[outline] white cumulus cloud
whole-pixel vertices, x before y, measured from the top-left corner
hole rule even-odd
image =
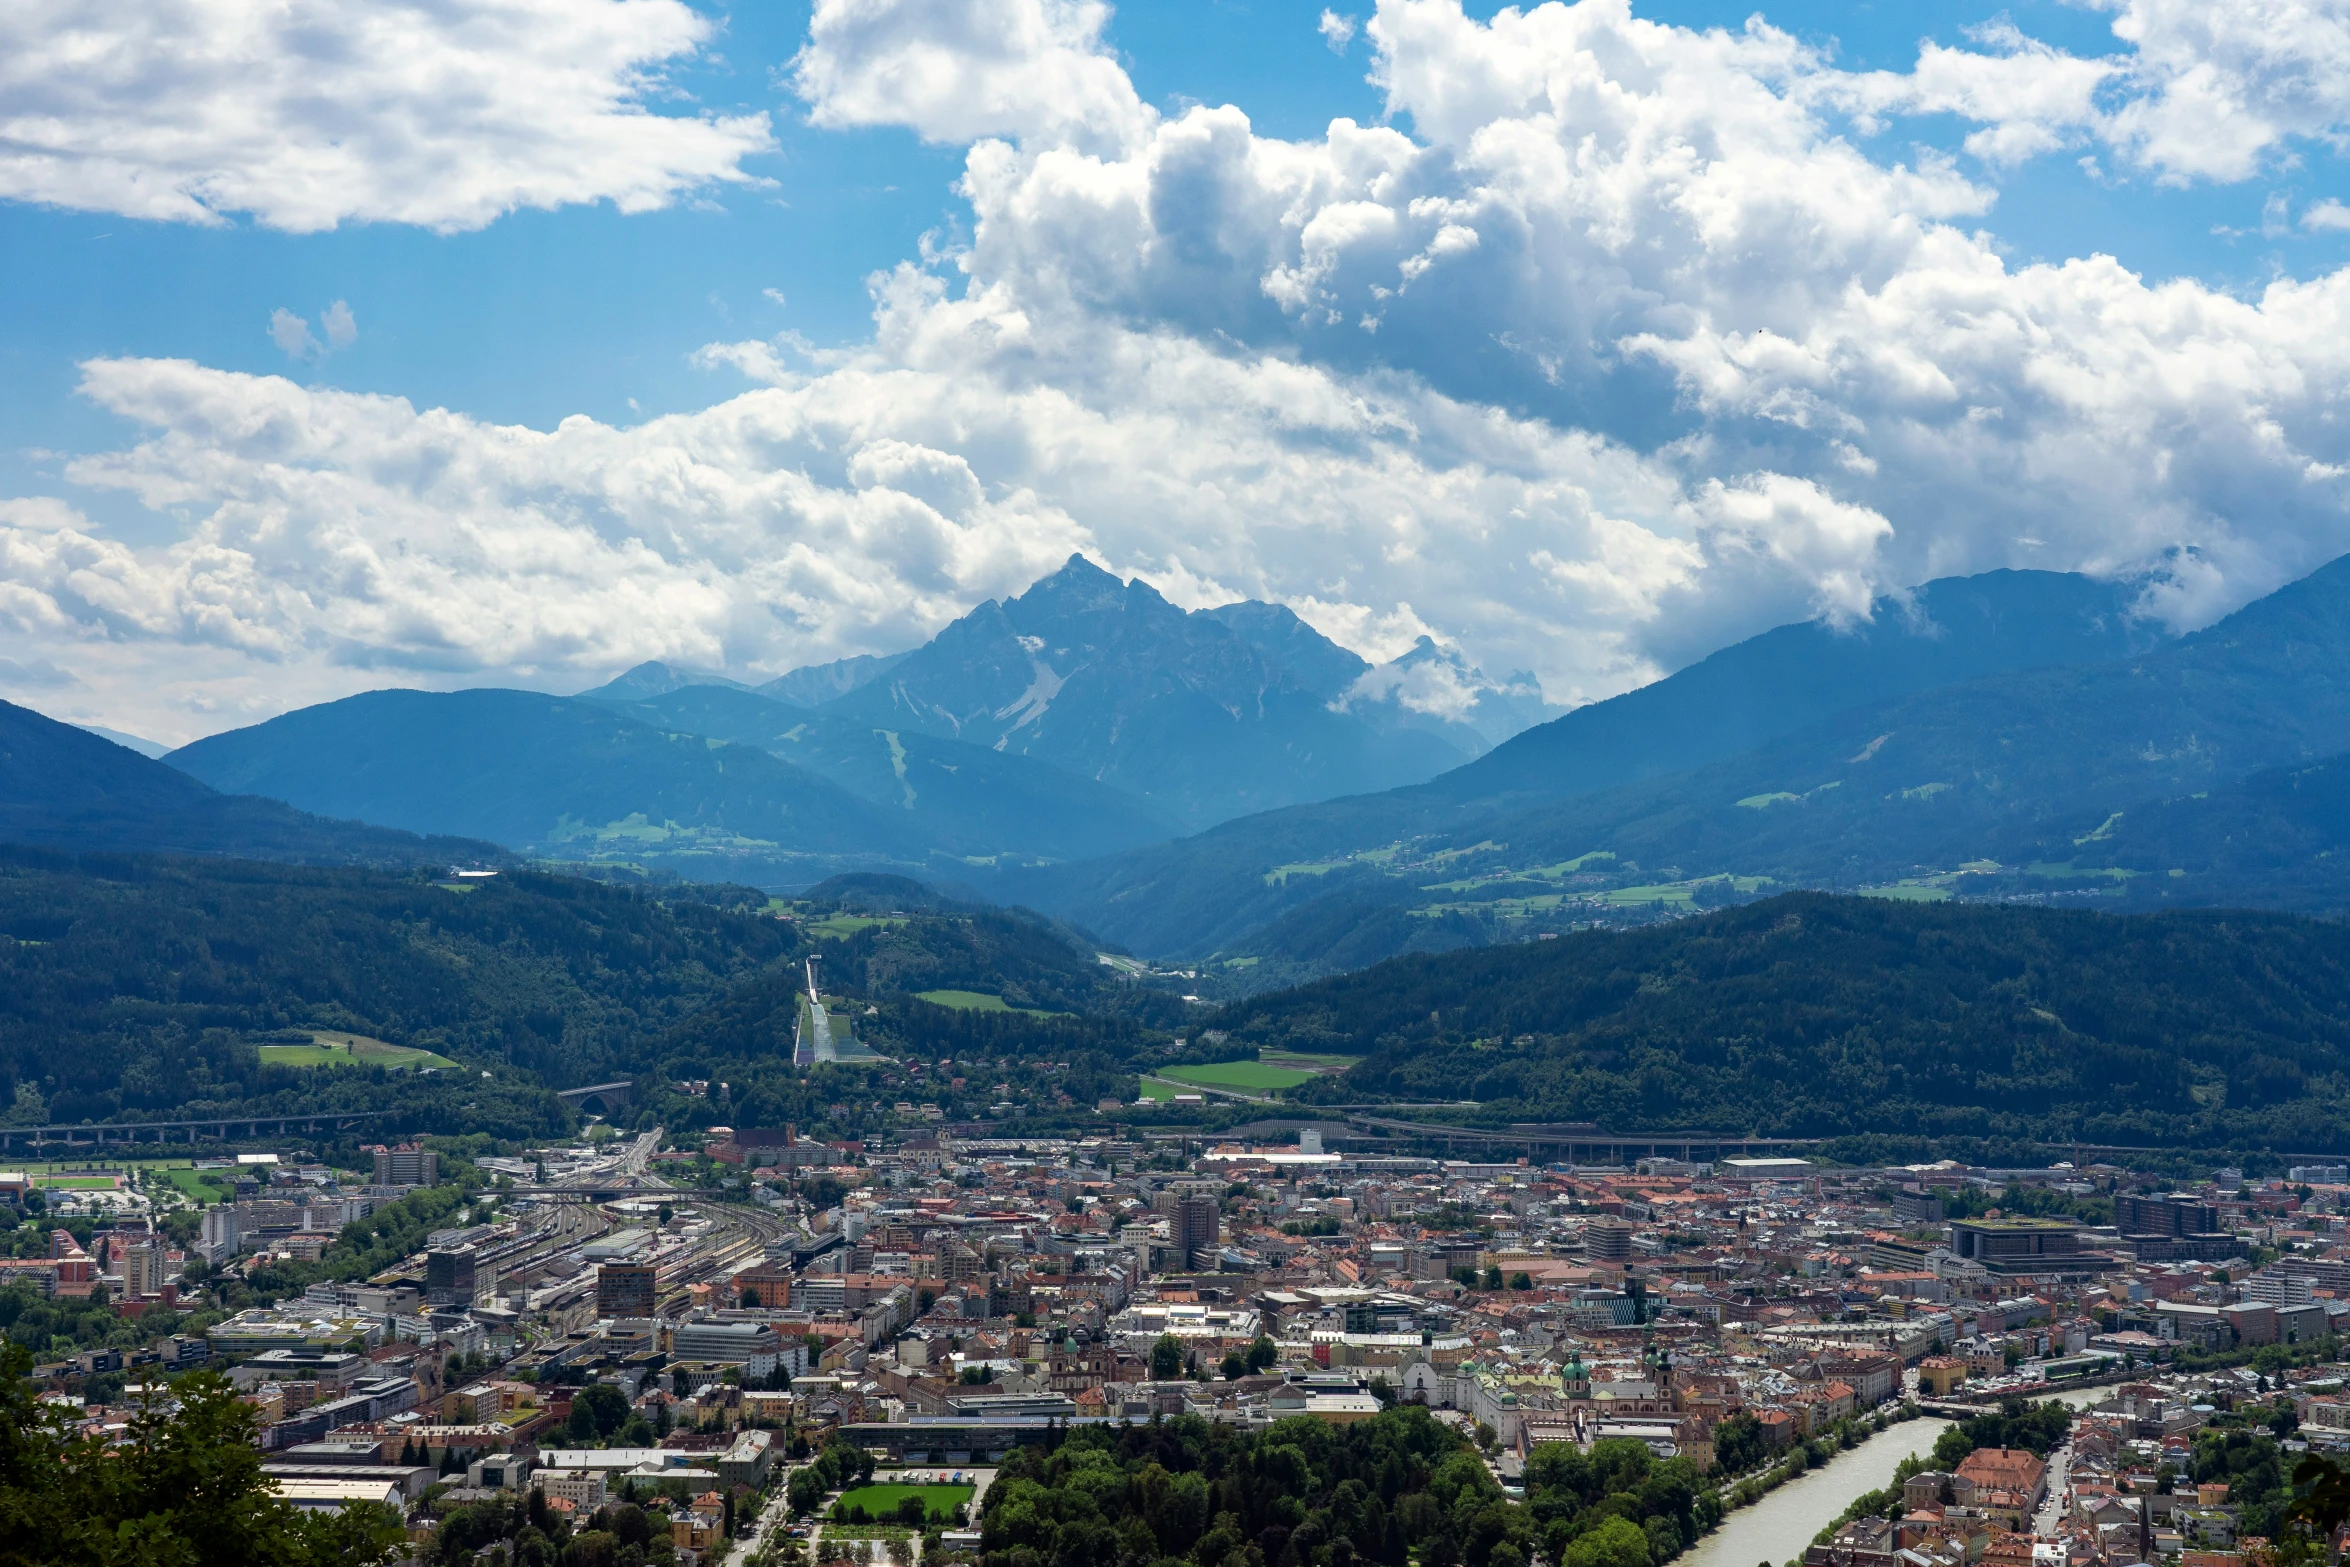
[[[907,125],[930,141],[961,143],[989,136],[1057,139],[1094,149],[1117,147],[1145,131],[1155,118],[1101,42],[1111,9],[1100,0],[815,0],[808,42],[793,63],[793,83],[819,126]]]
[[[2102,0],[2115,14],[2113,33],[2132,48],[2128,69],[2133,92],[2114,112],[2109,138],[2142,165],[2177,179],[2241,180],[2301,139],[2342,147],[2350,127],[2350,0],[2232,0],[2219,6],[2203,0]]]
[[[131,8],[81,0],[22,0],[0,9],[0,197],[155,220],[216,224],[237,213],[274,228],[311,233],[354,220],[404,222],[442,231],[476,229],[515,209],[611,201],[627,212],[660,208],[699,186],[747,179],[741,160],[772,146],[767,117],[656,114],[648,108],[661,66],[696,52],[712,24],[680,0],[299,0],[259,6],[239,0],[167,0]]]
[[[870,341],[817,355],[790,337],[711,344],[701,362],[756,384],[710,408],[618,430],[581,417],[541,431],[167,360],[109,359],[85,367],[84,394],[146,434],[65,469],[71,483],[142,503],[158,520],[131,542],[53,499],[0,515],[0,656],[115,673],[90,689],[147,692],[107,721],[166,735],[386,681],[580,683],[645,657],[756,671],[913,643],[982,597],[1014,591],[1077,548],[1190,604],[1272,597],[1377,658],[1427,633],[1484,669],[1535,670],[1553,701],[1603,697],[1780,619],[1864,615],[1873,595],[1934,576],[2026,565],[2142,577],[2153,613],[2195,625],[2350,548],[2350,273],[2275,281],[2251,293],[2143,276],[2112,256],[2012,265],[1998,245],[1992,163],[2091,138],[2181,170],[2151,131],[2120,139],[2116,106],[2159,100],[2142,59],[2079,62],[1998,30],[1892,78],[1850,73],[1767,23],[1704,32],[1643,20],[1621,0],[1466,15],[1456,0],[1384,0],[1365,25],[1388,116],[1294,141],[1261,135],[1237,106],[1150,111],[1107,51],[1102,8],[1047,0],[822,0],[794,78],[821,124],[904,123],[937,140],[967,140],[968,241],[878,276]],[[1926,112],[1961,114],[1990,134],[1979,162],[1874,146],[1855,126]],[[2323,128],[2313,109],[2251,153],[2255,164]]]

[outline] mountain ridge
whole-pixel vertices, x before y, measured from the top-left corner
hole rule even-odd
[[[557,859],[655,864],[699,879],[812,880],[847,861],[920,863],[930,846],[917,832],[832,783],[761,750],[654,727],[599,701],[489,688],[457,692],[375,691],[299,710],[251,727],[213,736],[171,754],[170,763],[206,781],[394,825],[479,834]]]
[[[498,863],[506,854],[497,844],[459,836],[432,837],[299,811],[277,800],[216,790],[185,772],[76,725],[63,723],[14,704],[0,701],[0,841],[77,852],[164,852],[327,864],[386,865],[463,862]]]
[[[1127,582],[1076,556],[1013,599],[984,601],[882,675],[827,703],[823,710],[856,720],[1029,755],[1148,799],[1193,830],[1249,811],[1423,779],[1485,748],[1474,727],[1417,714],[1372,692],[1342,701],[1374,666],[1315,631],[1286,607],[1250,601],[1186,613],[1138,578]]]
[[[1042,858],[1079,858],[1173,837],[1178,824],[1143,800],[1044,762],[906,731],[887,729],[774,701],[752,691],[702,685],[683,687],[651,700],[620,705],[620,710],[657,725],[759,748],[846,789],[877,808],[899,814],[945,851],[974,856],[1009,854]]]
[[[1668,785],[1694,752],[1721,767],[1760,729],[1783,738],[1823,719],[1847,693],[1940,689],[1957,676],[2051,660],[2084,663],[2156,641],[2154,631],[2126,615],[2131,589],[2073,574],[2004,571],[1936,581],[1880,603],[1871,623],[1841,631],[1811,621],[1774,629],[1716,653],[1658,682],[1525,732],[1477,761],[1418,786],[1291,807],[1220,825],[1194,837],[1085,864],[1006,873],[999,893],[1044,908],[1136,949],[1188,961],[1224,949],[1325,895],[1364,896],[1363,886],[1389,874],[1368,857],[1414,841],[1474,863],[1474,846],[1498,833],[1515,844],[1549,819],[1586,820],[1574,800],[1635,802]],[[1554,864],[1605,844],[1561,848],[1548,831],[1542,838]],[[1724,714],[1736,714],[1744,728],[1723,729]],[[1827,677],[1800,679],[1807,666]]]

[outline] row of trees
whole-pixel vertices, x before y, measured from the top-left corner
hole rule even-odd
[[[837,1439],[828,1445],[810,1462],[793,1472],[787,1492],[788,1503],[794,1512],[803,1516],[813,1513],[830,1493],[870,1481],[876,1463],[871,1453]]]

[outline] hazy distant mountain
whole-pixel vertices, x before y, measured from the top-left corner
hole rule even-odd
[[[216,735],[171,754],[170,764],[219,787],[267,795],[308,809],[422,831],[473,834],[552,858],[652,863],[703,879],[808,880],[846,863],[919,862],[930,846],[918,829],[821,778],[762,750],[642,723],[604,702],[495,689],[452,692],[379,691],[298,711],[247,729]]]
[[[1736,804],[1744,798],[1830,783],[1792,762],[1804,744],[1861,753],[1881,728],[1844,745],[1846,726],[1821,729],[1835,740],[1796,741],[1797,732],[1901,698],[1931,707],[1918,693],[2005,671],[2100,664],[2156,644],[2158,632],[2130,617],[2128,588],[2073,575],[2005,571],[1930,583],[1904,598],[1879,602],[1871,621],[1842,631],[1813,622],[1780,628],[1729,648],[1656,684],[1528,730],[1477,761],[1422,786],[1299,807],[1233,822],[1189,840],[1017,878],[1006,893],[1077,920],[1142,952],[1197,955],[1232,946],[1294,911],[1330,900],[1328,917],[1298,913],[1324,940],[1340,941],[1363,908],[1391,909],[1397,932],[1424,939],[1455,905],[1512,897],[1554,907],[1577,888],[1633,885],[1669,869],[1685,877],[1711,870],[1740,832],[1775,831],[1797,819]],[[1742,873],[1832,877],[1837,849],[1857,846],[1882,866],[1896,850],[1854,822],[1823,834],[1802,869],[1767,854],[1733,856]],[[1896,755],[1938,736],[1956,746],[1981,733],[1982,714],[1961,720],[1904,722],[1887,745]],[[1819,806],[1814,815],[1861,808],[1858,790]],[[2030,687],[2038,676],[2012,672],[2003,691]],[[1566,873],[1554,868],[1585,853],[1603,857]],[[1492,929],[1488,914],[1471,909],[1467,928]],[[1548,878],[1512,886],[1511,876],[1538,870]],[[1444,856],[1423,870],[1415,857]]]
[[[76,726],[151,759],[159,759],[172,748],[166,745],[104,726],[93,724],[80,724]]]
[[[621,710],[659,726],[758,747],[816,774],[896,816],[948,852],[969,856],[1013,855],[1059,859],[1093,856],[1173,837],[1179,828],[1172,818],[1137,797],[1028,757],[940,739],[906,729],[887,729],[774,701],[753,692],[696,685]]]
[[[1033,757],[1140,796],[1193,828],[1253,810],[1424,779],[1474,753],[1476,740],[1402,728],[1386,716],[1347,712],[1338,699],[1368,666],[1277,606],[1247,605],[1186,614],[1141,581],[1127,583],[1074,556],[1063,568],[1012,600],[984,602],[892,669],[827,705],[838,716]]]
[[[1376,666],[1323,637],[1285,606],[1244,601],[1199,612],[1253,643],[1333,707],[1383,730],[1410,730],[1431,734],[1470,757],[1566,710],[1546,703],[1534,675],[1520,672],[1496,684],[1453,649],[1442,648],[1424,635],[1400,658]]]
[[[580,697],[614,701],[631,701],[651,699],[688,687],[708,686],[747,692],[750,686],[714,672],[657,661],[648,661],[635,666],[604,685],[578,693]]]
[[[2133,587],[2074,574],[2002,570],[1965,578],[1937,579],[1904,596],[1879,599],[1868,620],[1840,629],[1815,621],[1783,626],[1723,649],[1661,681],[1534,728],[1433,785],[1446,800],[1467,801],[1517,793],[1555,798],[1685,769],[1750,749],[1847,709],[2000,671],[2104,661],[2151,647],[2162,638],[2159,628],[2132,615]]]
[[[1577,843],[1571,854],[1604,847],[1651,868],[1727,870],[1816,885],[1851,885],[1987,860],[2007,864],[2065,859],[2115,813],[2232,785],[2264,769],[2313,761],[2350,748],[2350,558],[2344,558],[2193,635],[2122,660],[1998,673],[1855,709],[1737,757],[1642,788],[1612,791],[1556,810],[1497,819],[1529,855]]]
[[[185,773],[76,726],[58,722],[31,710],[0,701],[0,841],[78,851],[169,851],[339,864],[445,863],[498,857],[502,852],[492,843],[421,839],[410,834],[304,814],[274,799],[219,793]]]
[[[1366,668],[1340,696],[1344,710],[1395,727],[1438,734],[1476,755],[1568,711],[1547,701],[1532,672],[1516,672],[1497,684],[1468,662],[1457,649],[1441,647],[1424,635],[1404,655],[1388,663]]]
[[[1256,648],[1307,692],[1326,701],[1338,700],[1372,666],[1357,654],[1325,638],[1284,605],[1245,600],[1197,612],[1194,618],[1221,625]],[[1071,567],[1082,563],[1074,558]]]
[[[802,666],[757,687],[758,694],[804,708],[817,708],[877,679],[904,662],[911,652],[902,652],[886,655],[858,655],[824,664]]]

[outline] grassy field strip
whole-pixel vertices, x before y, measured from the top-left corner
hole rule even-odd
[[[870,927],[893,928],[909,923],[905,918],[871,917],[839,912],[819,921],[805,924],[802,928],[812,935],[842,940]]]
[[[1162,1068],[1161,1075],[1197,1085],[1254,1090],[1276,1091],[1295,1087],[1320,1075],[1313,1071],[1275,1066],[1259,1061],[1237,1061],[1205,1065]]]
[[[404,1047],[364,1036],[328,1031],[315,1031],[308,1045],[271,1044],[257,1047],[262,1064],[299,1068],[380,1065],[396,1069],[418,1068],[455,1069],[458,1063],[431,1051],[413,1047]]]
[[[917,998],[936,1005],[953,1009],[989,1012],[1019,1012],[1034,1016],[1057,1016],[1046,1009],[1013,1007],[997,995],[956,989],[940,989],[916,993]]]

